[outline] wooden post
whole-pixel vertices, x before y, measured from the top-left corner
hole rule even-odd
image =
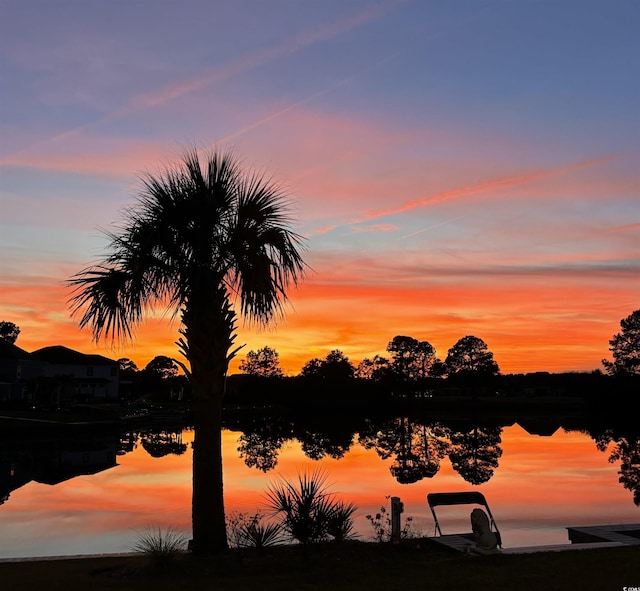
[[[401,502],[399,497],[391,497],[391,539],[392,543],[397,544],[400,542],[401,536],[401,525],[400,514],[404,511],[403,503]]]

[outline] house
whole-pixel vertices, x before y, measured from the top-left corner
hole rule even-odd
[[[14,345],[0,339],[0,403],[17,403],[38,406],[66,406],[72,403],[117,400],[119,396],[119,362],[100,355],[82,353],[63,346],[49,346],[30,353]]]
[[[56,387],[63,390],[60,394],[65,400],[59,400],[64,403],[70,394],[73,402],[91,402],[109,400],[117,400],[119,395],[119,369],[118,362],[97,354],[85,354],[60,345],[45,347],[30,353],[30,358],[43,363],[43,378],[50,380],[58,380]]]
[[[30,401],[32,394],[31,388],[35,379],[43,375],[43,363],[33,357],[26,351],[0,338],[0,403],[7,402]]]

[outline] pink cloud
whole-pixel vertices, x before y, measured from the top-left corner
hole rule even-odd
[[[631,233],[635,232],[640,231],[640,223],[633,223],[629,224],[621,225],[613,227],[608,230],[611,233]]]
[[[541,180],[566,174],[583,169],[604,164],[610,162],[614,157],[605,157],[579,162],[571,165],[525,174],[495,178],[433,194],[417,199],[408,201],[396,207],[378,210],[370,210],[366,212],[364,219],[370,220],[406,212],[416,209],[449,201],[473,196],[478,194],[498,191],[531,183]]]
[[[0,161],[0,165],[6,167],[33,168],[66,172],[119,177],[127,177],[151,168],[156,168],[159,162],[167,161],[171,151],[176,152],[175,148],[155,142],[128,142],[123,140],[109,141],[102,138],[84,138],[81,147],[75,146],[73,150],[62,152],[22,153],[7,157]]]

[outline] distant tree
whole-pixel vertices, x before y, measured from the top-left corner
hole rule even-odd
[[[139,371],[137,366],[130,358],[118,358],[120,389],[119,390],[121,398],[125,400],[132,400],[136,398],[140,395],[140,391],[139,387],[141,378],[145,377],[143,373]]]
[[[127,358],[119,358],[118,361],[120,376],[120,380],[130,380],[136,377],[139,370],[137,366],[131,359]]]
[[[9,343],[13,345],[16,341],[20,332],[20,328],[12,322],[6,321],[0,321],[0,339]]]
[[[497,375],[499,371],[498,365],[493,358],[493,353],[489,351],[487,344],[480,338],[473,336],[465,336],[457,341],[455,345],[449,349],[445,364],[448,375],[465,374],[471,373],[489,376]]]
[[[135,372],[139,370],[137,366],[131,359],[127,358],[119,358],[118,361],[119,368],[121,372],[126,371],[131,371]]]
[[[167,356],[160,355],[155,357],[145,366],[144,371],[148,376],[156,376],[164,380],[178,376],[179,367],[175,360]]]
[[[324,360],[317,358],[312,359],[305,364],[302,369],[300,374],[302,377],[322,379],[329,381],[341,381],[353,378],[355,374],[355,369],[343,352],[336,350],[332,350]]]
[[[447,371],[445,363],[440,359],[436,357],[433,362],[429,370],[429,376],[436,378],[440,378],[445,376]]]
[[[256,351],[249,351],[246,356],[245,360],[241,362],[239,368],[241,372],[249,375],[263,377],[283,377],[283,372],[280,366],[279,355],[275,349],[266,346]]]
[[[392,355],[392,363],[395,374],[400,378],[404,380],[416,380],[426,378],[435,359],[435,349],[428,341],[419,341],[413,337],[399,335],[394,337],[387,345],[387,351]]]
[[[620,321],[621,331],[612,338],[609,342],[613,358],[613,362],[603,359],[602,362],[607,372],[611,375],[640,375],[640,309],[633,312],[627,317]]]
[[[375,381],[381,381],[390,375],[391,371],[391,365],[389,359],[378,355],[375,355],[373,359],[367,358],[363,359],[358,365],[355,370],[355,376],[362,379],[367,379]]]
[[[300,376],[307,378],[318,378],[322,377],[323,360],[319,358],[313,358],[308,361],[305,364],[301,369]]]

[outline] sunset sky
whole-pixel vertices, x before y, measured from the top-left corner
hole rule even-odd
[[[267,331],[240,323],[238,343],[247,343],[231,369],[250,351],[268,345],[278,350],[286,372],[295,375],[306,361],[340,348],[354,363],[381,353],[396,334],[429,341],[442,359],[459,338],[470,334],[485,339],[503,373],[599,369],[621,319],[640,307],[640,42],[640,4],[635,0],[216,0],[1,0],[0,7],[0,317],[22,328],[16,344],[29,351],[54,343],[111,357],[131,357],[141,368],[156,354],[176,356],[177,327],[159,313],[140,327],[135,343],[95,345],[69,316],[64,280],[101,257],[106,241],[102,234],[135,199],[140,172],[155,172],[175,161],[185,146],[233,148],[247,164],[282,181],[295,203],[295,230],[306,237],[307,277],[291,292],[285,318]]]

